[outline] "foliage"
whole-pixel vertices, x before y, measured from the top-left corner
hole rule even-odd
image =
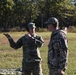
[[[43,27],[41,28],[45,27],[45,21],[52,16],[57,17],[59,19],[61,27],[62,26],[76,25],[76,21],[75,23],[76,17],[76,1],[74,0],[0,0],[0,30],[9,31],[11,30],[8,30],[14,27],[18,27],[17,26],[21,29],[26,27],[27,23],[31,22],[31,21],[36,23],[37,28],[38,27]],[[74,4],[71,3],[74,2]]]
[[[68,29],[68,32],[75,33],[76,33],[76,27],[72,26],[71,25]]]
[[[6,31],[6,29],[11,18],[11,17],[13,10],[14,3],[13,0],[1,0],[0,3],[0,27],[3,27]]]

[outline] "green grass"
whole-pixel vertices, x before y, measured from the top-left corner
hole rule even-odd
[[[12,49],[9,45],[9,43],[5,36],[4,37],[3,33],[0,33],[0,68],[16,68],[21,67],[22,57],[22,48],[21,48],[17,50]],[[67,67],[66,74],[64,75],[76,75],[76,33],[68,33],[67,37],[68,37],[69,52],[68,69]],[[49,38],[51,33],[49,32],[41,32],[37,34],[41,35],[44,39],[45,43],[44,43],[43,47],[40,48],[41,55],[43,62],[42,60],[42,65],[43,73],[44,75],[48,75],[48,71],[47,58],[47,50],[48,52],[47,47],[49,40]],[[12,36],[15,41],[17,41],[21,36],[25,35],[26,32],[10,32],[9,34]]]

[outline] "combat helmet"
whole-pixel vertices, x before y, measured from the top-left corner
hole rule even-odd
[[[36,28],[35,23],[30,22],[27,26],[29,28]]]
[[[52,17],[48,19],[49,20],[45,22],[46,25],[50,25],[51,24],[56,27],[57,26],[59,25],[59,22],[57,18],[53,17]]]

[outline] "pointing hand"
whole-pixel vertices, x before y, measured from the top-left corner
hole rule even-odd
[[[9,39],[12,37],[8,34],[3,34]]]

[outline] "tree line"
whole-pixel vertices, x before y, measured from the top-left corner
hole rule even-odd
[[[42,27],[43,29],[46,25],[45,26],[45,21],[47,21],[47,19],[53,16],[54,17],[58,18],[61,28],[63,26],[67,26],[67,27],[71,26],[75,26],[76,24],[76,0],[0,0],[0,30],[8,31],[10,29],[15,27],[19,27],[21,30],[21,28],[25,28],[28,23],[31,22],[35,22],[37,27]]]

